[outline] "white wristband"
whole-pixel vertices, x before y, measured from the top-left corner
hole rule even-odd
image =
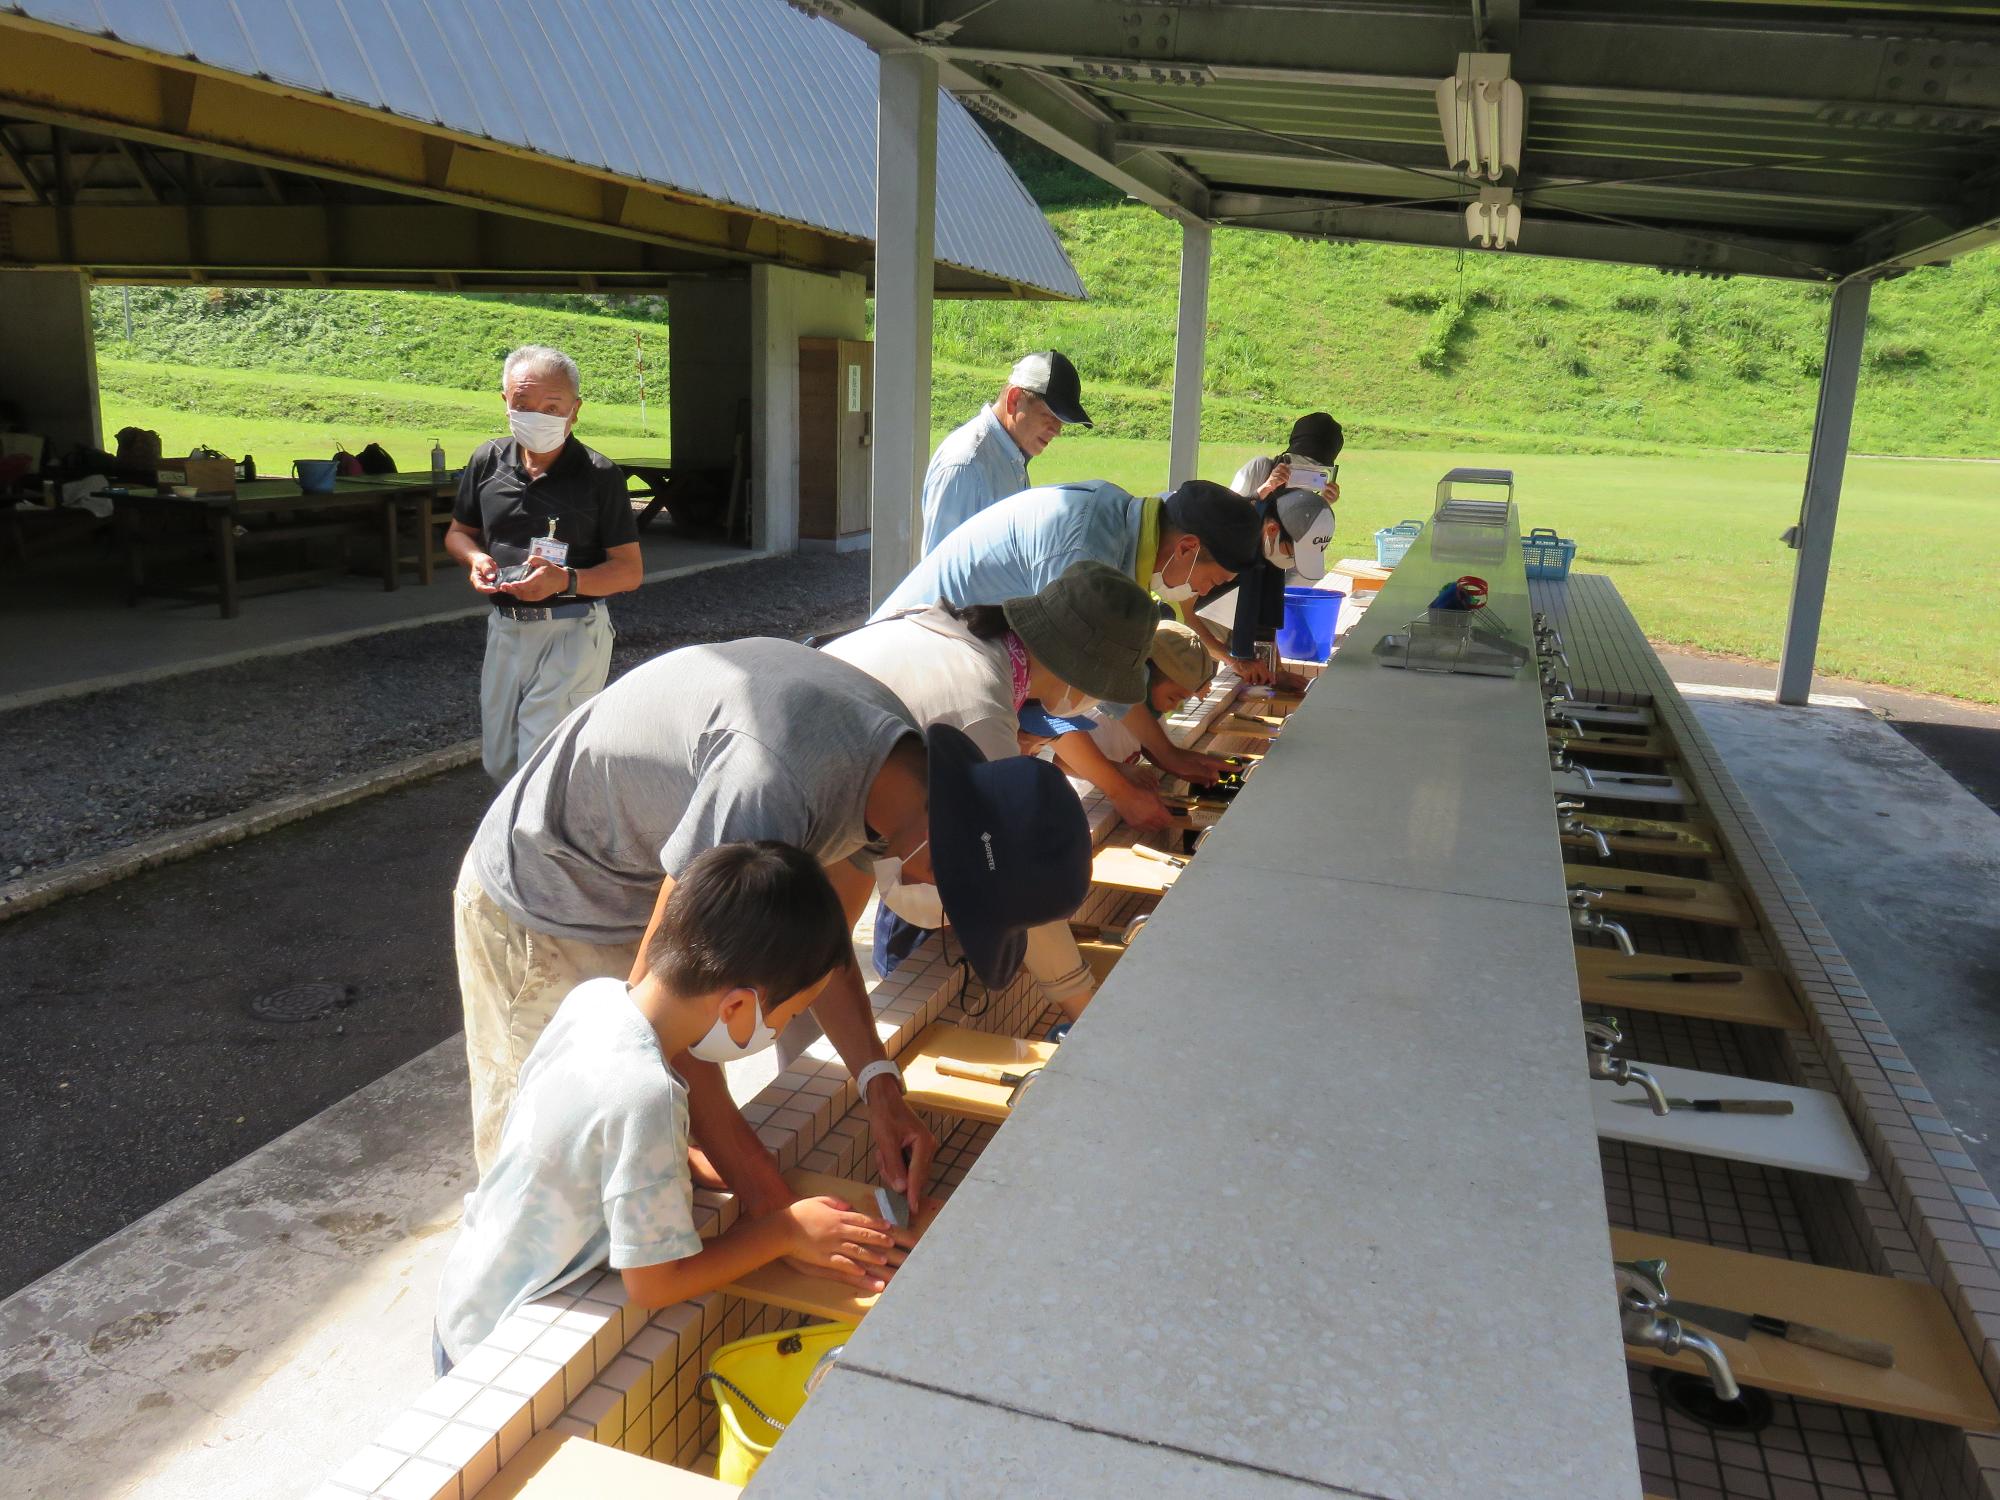
[[[894,1060],[880,1059],[865,1065],[855,1077],[858,1092],[865,1101],[871,1083],[877,1077],[890,1076],[895,1078],[900,1089],[903,1080],[901,1069]]]

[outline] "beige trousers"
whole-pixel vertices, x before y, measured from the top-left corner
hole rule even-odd
[[[454,892],[454,947],[462,998],[469,1070],[476,1161],[482,1177],[497,1155],[503,1124],[514,1097],[520,1068],[561,1001],[579,984],[592,978],[629,976],[638,944],[600,946],[543,934],[518,925],[489,898],[466,856]]]
[[[607,607],[599,600],[585,616],[545,621],[520,621],[494,610],[489,618],[481,684],[482,762],[496,785],[504,785],[569,714],[605,688],[615,635]]]

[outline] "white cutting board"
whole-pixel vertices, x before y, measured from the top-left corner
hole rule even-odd
[[[1650,775],[1640,782],[1621,780],[1620,773],[1593,769],[1594,785],[1587,785],[1582,775],[1576,770],[1551,772],[1554,789],[1560,796],[1569,797],[1661,805],[1690,805],[1696,801],[1680,778],[1668,777],[1669,786],[1650,785],[1656,778]]]
[[[1619,1102],[1625,1099],[1644,1100],[1643,1089],[1594,1079],[1590,1086],[1595,1125],[1601,1137],[1643,1145],[1732,1159],[1861,1182],[1871,1179],[1871,1167],[1836,1095],[1826,1092],[1650,1063],[1635,1059],[1672,1098],[1786,1098],[1794,1102],[1794,1112],[1787,1116],[1725,1115],[1678,1109],[1661,1118],[1648,1108]]]
[[[1655,721],[1653,711],[1646,707],[1570,700],[1550,704],[1549,712],[1552,717],[1567,715],[1574,717],[1587,724],[1592,723],[1630,727],[1650,727]]]

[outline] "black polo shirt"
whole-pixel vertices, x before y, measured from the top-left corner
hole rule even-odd
[[[549,535],[549,521],[555,520],[555,539],[568,544],[567,566],[580,570],[604,563],[610,547],[639,541],[624,471],[571,436],[544,475],[531,479],[521,464],[518,442],[510,436],[488,441],[474,451],[462,472],[453,513],[455,521],[481,532],[483,548],[503,567],[526,562],[533,538]],[[566,593],[541,602],[576,597]]]

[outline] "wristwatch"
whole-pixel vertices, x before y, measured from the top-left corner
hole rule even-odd
[[[567,592],[572,595],[577,595],[579,586],[577,570],[572,566],[565,569],[567,576]]]

